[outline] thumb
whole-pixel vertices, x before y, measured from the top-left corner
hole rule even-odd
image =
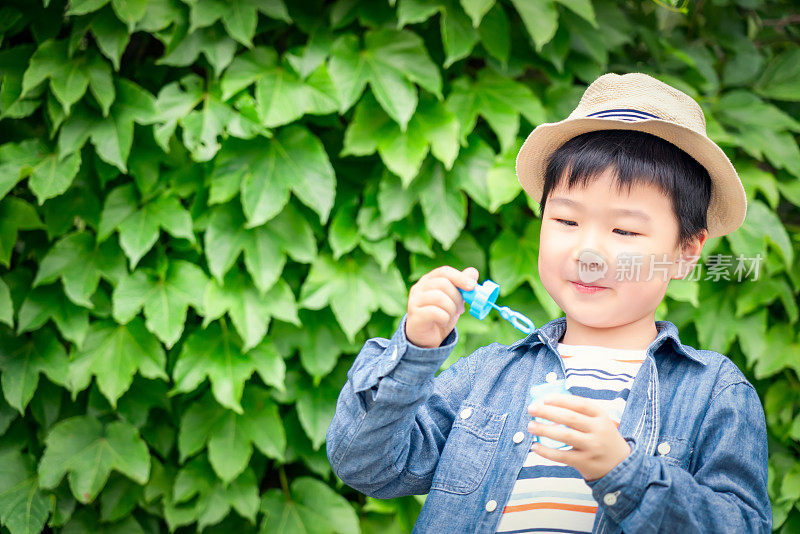
[[[474,267],[466,267],[463,272],[468,276],[477,282],[479,278],[479,274],[478,270]]]

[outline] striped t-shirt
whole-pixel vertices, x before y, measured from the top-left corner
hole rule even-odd
[[[581,475],[574,467],[547,459],[530,450],[518,475],[498,526],[497,533],[591,533],[597,506],[590,488]],[[570,393],[591,399],[601,406],[618,427],[633,381],[645,358],[646,350],[624,350],[586,345],[570,345],[558,343],[558,352],[562,358],[566,372],[566,386]]]

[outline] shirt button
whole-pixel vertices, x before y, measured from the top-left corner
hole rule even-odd
[[[485,508],[487,512],[491,512],[495,510],[497,506],[497,502],[494,500],[490,500],[486,503]]]
[[[513,441],[516,443],[520,443],[524,438],[524,434],[522,431],[518,431],[520,432],[515,433],[513,437]]]
[[[609,506],[613,506],[617,502],[617,498],[615,494],[613,493],[606,493],[603,498],[604,503]]]
[[[665,442],[663,442],[659,444],[657,448],[658,452],[662,455],[667,455],[670,451],[670,447],[669,443]]]
[[[391,357],[391,360],[395,360],[397,356],[397,347],[395,346],[393,350],[393,353]]]
[[[545,382],[551,383],[557,380],[557,374],[554,372],[549,372],[546,376],[545,380],[547,381]]]
[[[462,419],[466,419],[470,417],[473,411],[471,407],[466,407],[461,411],[460,416]]]

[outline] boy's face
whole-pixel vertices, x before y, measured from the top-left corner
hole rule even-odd
[[[617,194],[611,170],[607,170],[584,188],[578,185],[567,191],[564,180],[548,196],[542,216],[538,262],[539,273],[545,288],[567,317],[568,329],[580,330],[583,335],[572,336],[582,344],[593,329],[604,329],[602,341],[607,344],[614,343],[621,349],[632,333],[630,328],[645,328],[654,333],[654,313],[664,296],[670,279],[684,277],[695,263],[705,238],[682,253],[677,243],[679,229],[670,198],[654,185],[634,184],[628,194],[625,188]],[[606,287],[594,292],[581,291],[575,282]],[[615,213],[615,210],[634,210],[642,215]]]

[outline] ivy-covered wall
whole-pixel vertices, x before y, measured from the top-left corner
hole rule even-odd
[[[734,273],[673,282],[657,317],[675,321],[686,343],[726,353],[757,387],[764,402],[770,434],[770,488],[777,531],[800,532],[800,343],[798,325],[800,213],[800,7],[796,1],[701,0],[697,2],[576,0],[4,0],[0,6],[0,530],[14,534],[49,530],[69,532],[409,532],[425,496],[380,501],[343,486],[329,466],[323,441],[348,369],[366,338],[391,335],[404,312],[410,284],[437,265],[474,266],[501,285],[501,302],[530,316],[537,325],[561,315],[537,277],[538,205],[522,192],[513,169],[517,150],[533,126],[566,118],[589,83],[604,72],[646,72],[688,93],[703,105],[709,134],[733,160],[749,196],[747,221],[735,234],[707,241],[701,266],[718,255],[763,256],[757,280],[738,281]],[[443,367],[483,345],[513,342],[520,334],[497,315],[480,322],[465,313],[459,324],[462,341]]]

